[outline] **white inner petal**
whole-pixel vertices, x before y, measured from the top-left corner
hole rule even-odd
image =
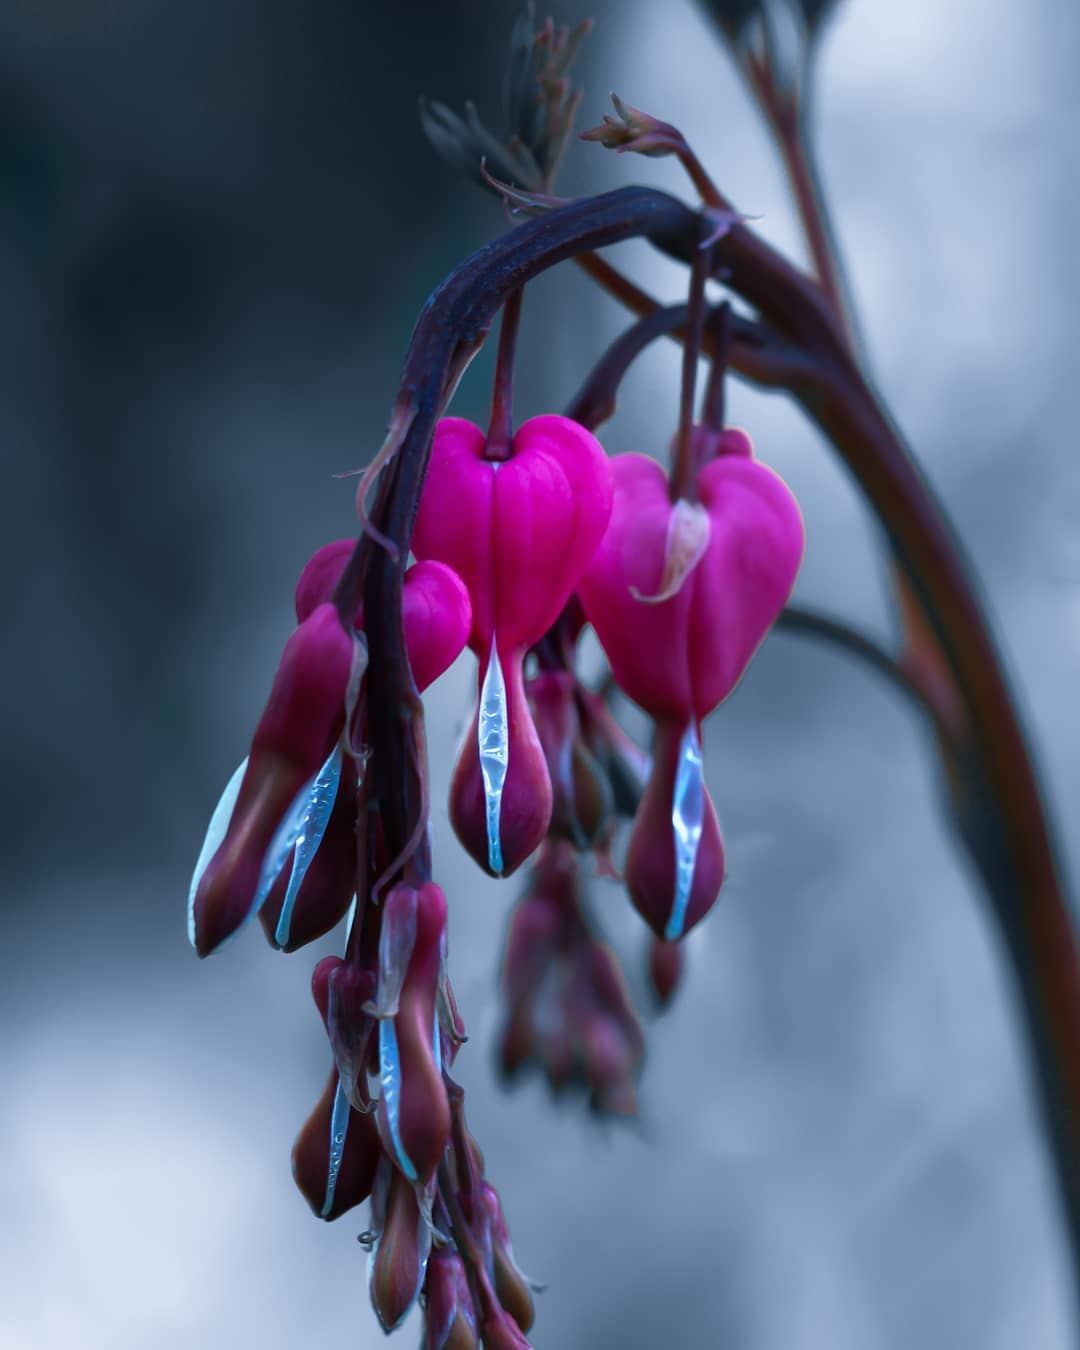
[[[682,936],[691,892],[697,855],[702,832],[705,806],[701,747],[695,722],[691,720],[680,741],[672,804],[672,825],[674,837],[676,863],[675,896],[665,933],[667,941],[674,941]]]
[[[248,763],[246,756],[228,782],[212,814],[204,841],[196,863],[189,891],[187,926],[189,941],[195,946],[194,904],[203,875],[224,839],[234,811],[240,788]]]
[[[489,662],[481,689],[478,725],[479,754],[485,797],[489,868],[495,875],[501,875],[503,868],[500,833],[501,800],[508,769],[509,751],[508,709],[505,680],[493,637]]]

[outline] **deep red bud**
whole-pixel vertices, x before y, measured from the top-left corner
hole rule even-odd
[[[253,911],[269,844],[294,801],[327,760],[343,725],[345,695],[354,656],[354,638],[342,628],[333,605],[320,605],[292,635],[286,644],[265,710],[254,735],[250,757],[224,839],[199,881],[191,914],[192,940],[200,957],[209,954],[244,923]]]
[[[383,1017],[379,1024],[381,1096],[377,1110],[378,1128],[387,1152],[410,1181],[428,1183],[445,1152],[450,1130],[450,1111],[442,1070],[437,1004],[445,948],[446,900],[440,888],[430,881],[415,891],[415,935],[401,988],[396,1015]],[[404,894],[412,889],[399,884],[386,897],[387,912],[409,897]]]
[[[632,827],[624,872],[624,878],[634,905],[659,938],[681,938],[705,915],[717,898],[724,878],[725,859],[718,821],[707,789],[701,784],[703,803],[700,834],[689,892],[685,897],[682,915],[678,915],[676,849],[673,825],[673,801],[685,727],[676,723],[658,722],[653,749],[653,768]],[[669,927],[676,920],[676,932]]]
[[[518,1328],[513,1319],[500,1308],[495,1306],[483,1320],[481,1326],[482,1344],[486,1350],[530,1350],[530,1344]]]
[[[648,954],[648,973],[649,981],[658,1002],[662,1006],[667,1006],[677,990],[685,965],[685,948],[680,941],[667,941],[650,935]]]
[[[378,1037],[376,1021],[370,1010],[376,995],[376,976],[373,972],[336,957],[327,957],[317,964],[312,977],[312,992],[325,1024],[338,1071],[346,1094],[356,1108],[366,1108],[368,1104],[367,1077],[378,1070]]]
[[[528,1333],[534,1321],[534,1306],[528,1283],[518,1268],[514,1259],[512,1246],[497,1192],[486,1180],[482,1185],[483,1201],[489,1225],[495,1292],[503,1308],[514,1320],[523,1333]]]
[[[537,849],[548,832],[552,810],[552,788],[544,753],[528,707],[523,684],[522,653],[518,650],[502,663],[506,694],[507,746],[508,760],[498,816],[499,855],[493,859],[489,830],[488,801],[479,746],[480,705],[466,737],[454,771],[450,791],[450,819],[461,842],[477,863],[492,875],[509,876]],[[488,668],[487,660],[481,659],[481,679]]]
[[[330,1221],[367,1199],[371,1192],[381,1147],[372,1116],[349,1109],[342,1130],[340,1116],[335,1122],[334,1111],[339,1079],[334,1068],[314,1110],[303,1126],[293,1146],[292,1167],[295,1182],[314,1213]]]
[[[552,786],[553,801],[550,832],[584,849],[594,843],[608,825],[613,807],[612,790],[599,764],[586,744],[580,723],[577,698],[578,682],[570,671],[542,671],[529,681],[527,690],[533,717],[544,753]]]
[[[637,1113],[635,1082],[640,1060],[629,1043],[624,1030],[615,1019],[600,1013],[594,1013],[583,1022],[582,1033],[586,1076],[590,1085],[594,1107],[603,1112],[631,1117]]]
[[[424,1289],[424,1338],[422,1350],[474,1350],[478,1345],[475,1312],[464,1263],[453,1248],[444,1247],[433,1250],[429,1259]]]
[[[370,1292],[373,1305],[383,1329],[389,1333],[398,1327],[411,1309],[419,1294],[431,1245],[430,1231],[420,1212],[413,1185],[395,1170],[391,1179],[384,1228],[375,1251],[371,1267]]]
[[[300,886],[289,921],[287,941],[278,942],[277,931],[291,875],[291,867],[286,865],[259,912],[260,921],[270,945],[287,952],[292,952],[326,934],[345,916],[355,892],[356,866],[357,774],[354,759],[343,757],[338,791],[325,833]]]

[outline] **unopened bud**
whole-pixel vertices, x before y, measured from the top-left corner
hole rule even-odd
[[[297,864],[286,865],[259,912],[259,920],[271,945],[285,952],[292,952],[326,934],[345,916],[355,891],[356,870],[357,773],[354,760],[343,756],[337,793],[322,840],[298,887],[294,886],[293,870]]]
[[[715,811],[702,777],[700,747],[693,724],[658,723],[654,742],[653,769],[633,824],[624,871],[625,880],[634,905],[658,937],[670,941],[682,938],[704,915],[717,899],[724,876],[724,852]]]
[[[438,1009],[438,995],[445,948],[446,900],[440,888],[430,881],[417,890],[399,884],[387,895],[384,924],[392,919],[391,911],[407,903],[412,903],[414,935],[394,1013],[384,1008],[379,1021],[379,1072],[381,1092],[377,1113],[378,1128],[388,1153],[409,1180],[423,1184],[430,1180],[443,1156],[449,1138],[450,1110],[443,1076]]]
[[[528,697],[551,779],[553,802],[550,832],[586,849],[599,838],[610,821],[613,807],[612,789],[601,767],[585,742],[578,711],[576,678],[570,671],[542,671],[528,683]]]
[[[370,1292],[373,1305],[383,1329],[388,1333],[396,1329],[406,1317],[419,1295],[431,1247],[430,1229],[420,1210],[413,1185],[396,1170],[391,1178],[384,1226],[371,1263]]]
[[[293,1146],[292,1165],[294,1181],[314,1213],[323,1219],[333,1220],[368,1198],[371,1192],[381,1147],[372,1116],[354,1111],[339,1090],[339,1079],[335,1068],[331,1073],[317,1105],[303,1126]]]
[[[424,1337],[422,1350],[475,1350],[478,1345],[475,1311],[464,1264],[457,1252],[447,1246],[433,1250],[429,1259],[424,1289]]]

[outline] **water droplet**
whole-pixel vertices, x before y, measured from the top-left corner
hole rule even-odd
[[[495,643],[493,638],[488,666],[481,688],[478,727],[479,754],[485,797],[489,869],[500,876],[503,868],[500,833],[501,799],[508,769],[509,751],[509,731],[506,686]]]
[[[682,936],[692,887],[697,854],[702,833],[705,805],[701,748],[695,721],[691,720],[681,739],[673,793],[672,818],[676,860],[676,881],[674,902],[665,931],[665,938],[671,942]]]
[[[323,1219],[328,1215],[332,1207],[336,1185],[343,1159],[345,1141],[348,1127],[350,1106],[348,1097],[339,1078],[332,1110],[330,1130],[331,1143],[325,1199],[320,1215]]]

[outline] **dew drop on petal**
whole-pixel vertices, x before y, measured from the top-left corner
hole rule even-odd
[[[680,741],[672,804],[672,820],[676,862],[675,895],[672,909],[665,931],[665,940],[674,941],[682,936],[692,887],[697,854],[702,833],[705,807],[701,746],[695,722],[691,720]]]
[[[485,797],[489,868],[495,875],[501,875],[503,868],[500,833],[501,800],[508,769],[509,751],[509,731],[506,686],[494,639],[487,668],[481,689],[478,724],[479,757]]]
[[[194,903],[203,875],[224,839],[228,829],[249,759],[245,757],[228,782],[212,814],[193,874],[189,892],[187,927],[189,940],[195,947]]]
[[[338,793],[343,756],[339,743],[318,774],[305,791],[307,795],[295,840],[295,853],[288,885],[275,933],[275,941],[283,948],[288,945],[292,912],[302,883],[323,838]],[[277,835],[268,852],[268,857],[278,839]]]
[[[392,1018],[385,1018],[379,1024],[380,1084],[383,1104],[396,1158],[405,1176],[411,1181],[416,1182],[418,1173],[405,1152],[400,1136],[401,1073],[396,1029]]]
[[[339,1078],[332,1110],[330,1126],[330,1143],[329,1160],[325,1198],[320,1217],[326,1218],[332,1208],[337,1181],[342,1163],[349,1119],[350,1107],[349,1098]]]

